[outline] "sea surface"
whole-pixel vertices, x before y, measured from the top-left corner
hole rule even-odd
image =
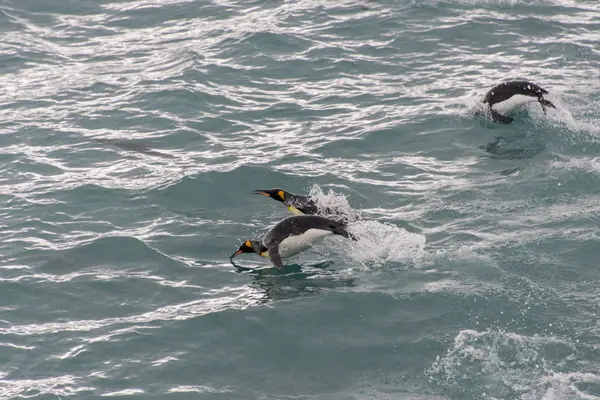
[[[0,398],[5,399],[228,399],[235,400],[474,399],[600,399],[600,3],[595,0],[374,0],[0,0]],[[349,228],[360,240],[329,237],[289,260],[281,272],[255,253],[238,256],[234,267],[228,258],[247,239],[256,239],[290,213],[277,201],[253,194],[253,190],[273,188],[314,196],[320,205],[336,206],[360,216]],[[546,88],[557,107],[545,114],[536,102],[517,111],[514,124],[496,124],[474,113],[481,98],[494,84],[511,79],[528,79]]]

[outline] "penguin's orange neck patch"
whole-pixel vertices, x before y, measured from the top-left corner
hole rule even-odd
[[[279,192],[278,190],[278,194],[281,199],[284,200],[284,192],[280,190]]]
[[[252,246],[251,242],[247,240],[245,243],[245,246],[249,247],[253,247]]]

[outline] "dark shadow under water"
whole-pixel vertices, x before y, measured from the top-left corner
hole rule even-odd
[[[490,159],[507,160],[527,160],[532,159],[542,153],[547,149],[547,145],[543,136],[542,128],[530,116],[527,110],[525,109],[509,115],[514,118],[514,122],[510,124],[498,124],[486,116],[475,112],[471,115],[480,120],[480,126],[489,129],[500,129],[502,134],[494,137],[493,141],[477,146],[488,154]],[[513,175],[524,169],[525,165],[518,165],[501,171],[498,173],[503,176],[508,176]]]
[[[347,278],[341,279],[335,274],[335,270],[324,270],[334,263],[327,260],[319,263],[303,266],[299,264],[286,264],[281,272],[274,267],[259,269],[247,268],[234,264],[237,270],[236,272],[246,274],[253,276],[254,280],[252,284],[263,291],[265,295],[265,301],[271,301],[284,300],[308,296],[316,295],[325,290],[332,290],[356,286],[356,278]]]
[[[129,140],[96,138],[91,139],[97,142],[115,146],[124,150],[150,155],[169,158],[174,158],[172,155],[155,150],[148,146],[142,143]]]
[[[543,143],[536,143],[532,142],[526,143],[515,138],[506,138],[502,136],[496,136],[493,141],[485,145],[479,147],[489,153],[491,158],[512,160],[517,159],[530,159],[543,152],[547,146]],[[512,146],[517,143],[517,146]]]
[[[527,107],[508,114],[515,120],[509,124],[497,123],[483,110],[476,106],[467,111],[468,118],[478,122],[465,132],[468,136],[470,141],[479,141],[486,131],[496,133],[490,142],[476,146],[488,154],[482,157],[497,160],[504,160],[515,161],[515,165],[498,172],[499,175],[506,177],[516,174],[528,165],[522,161],[531,160],[547,150],[548,146],[546,142],[548,136],[544,134],[550,127],[542,121],[534,119]]]

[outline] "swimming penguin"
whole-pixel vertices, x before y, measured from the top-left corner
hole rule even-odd
[[[348,222],[350,219],[355,221],[358,217],[355,213],[349,210],[326,207],[319,209],[316,203],[310,196],[294,194],[279,188],[275,189],[255,190],[253,194],[258,194],[266,196],[283,203],[290,212],[295,215],[325,215],[341,222]]]
[[[539,102],[545,115],[546,113],[546,107],[556,108],[553,103],[543,97],[548,91],[541,87],[529,81],[510,81],[503,82],[495,86],[486,94],[482,100],[483,103],[488,105],[492,118],[496,122],[506,124],[512,123],[514,119],[503,114],[529,102]]]
[[[255,189],[254,194],[258,194],[266,196],[283,203],[292,214],[299,215],[305,214],[312,215],[317,214],[318,210],[317,206],[314,200],[309,196],[293,194],[282,189],[276,188],[278,189],[256,190]]]
[[[321,216],[311,215],[297,215],[286,218],[275,225],[266,233],[261,241],[251,240],[246,240],[235,253],[230,256],[231,262],[238,255],[244,253],[256,253],[265,258],[270,258],[272,262],[279,270],[283,269],[283,258],[287,258],[297,254],[307,249],[317,240],[335,234],[354,240],[358,240],[348,232],[346,224],[327,218]]]

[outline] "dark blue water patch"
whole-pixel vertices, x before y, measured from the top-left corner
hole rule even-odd
[[[596,194],[599,190],[592,190],[589,188],[598,188],[597,183],[600,179],[600,175],[588,172],[588,171],[577,172],[566,170],[562,171],[560,170],[546,177],[538,171],[533,176],[529,176],[531,183],[527,189],[521,188],[514,188],[514,194],[520,193],[531,196],[531,204],[537,206],[550,205],[554,204],[557,197],[563,201],[571,202],[578,196],[586,196],[590,193]]]
[[[266,87],[263,81],[256,81],[256,75],[264,66],[253,66],[239,65],[239,59],[235,64],[222,59],[218,62],[209,61],[196,61],[193,66],[182,72],[182,76],[175,79],[178,81],[193,82],[199,85],[192,90],[203,92],[202,88],[207,87],[204,91],[214,93],[218,93],[224,90],[230,91],[234,94],[240,92],[250,94],[254,93],[255,89],[262,89]],[[281,84],[287,85],[285,82]]]
[[[97,143],[99,143],[108,147],[118,148],[127,152],[154,156],[162,158],[175,158],[171,154],[165,153],[160,151],[160,147],[156,145],[152,147],[142,141],[136,140],[111,139],[99,138],[93,138],[92,140]],[[158,147],[159,149],[155,149]]]
[[[195,120],[186,122],[186,126],[198,135],[202,136],[203,132],[209,132],[216,135],[221,138],[231,140],[232,136],[236,138],[237,134],[246,133],[254,134],[254,126],[252,126],[251,121],[236,119],[231,117],[229,113],[222,116],[204,115],[200,116]],[[262,122],[257,117],[256,122]]]
[[[234,54],[226,50],[218,54],[222,57],[234,57],[238,51],[252,47],[256,51],[264,53],[274,58],[278,55],[299,53],[307,50],[313,45],[312,41],[303,38],[297,35],[276,32],[264,31],[258,31],[246,36],[245,40],[238,44],[239,47]]]
[[[252,109],[246,108],[245,110],[239,109],[231,110],[224,115],[228,120],[253,122],[263,124],[271,122],[283,122],[282,117],[292,121],[299,121],[306,123],[310,126],[316,125],[318,128],[318,120],[326,121],[335,115],[343,119],[343,115],[340,115],[340,112],[349,116],[351,112],[344,105],[340,105],[329,107],[325,106],[317,107],[304,106],[298,103],[282,101],[274,104],[264,104],[258,107]]]
[[[105,8],[105,12],[109,15],[105,23],[106,26],[121,29],[136,29],[153,28],[160,25],[163,26],[175,25],[190,15],[195,15],[198,13],[209,12],[210,7],[203,7],[200,3],[184,1],[159,4],[140,4],[134,7],[126,6],[118,7],[113,3],[109,9]]]
[[[167,107],[171,109],[177,109],[180,117],[198,115],[198,108],[202,109],[206,106],[213,107],[217,105],[220,107],[230,107],[239,106],[241,103],[236,99],[226,93],[220,95],[187,89],[180,89],[176,90],[164,88],[163,89],[137,95],[134,99],[135,104],[146,109],[159,111]]]
[[[81,19],[76,18],[72,19],[68,16],[58,16],[56,21],[62,21],[55,24],[54,28],[60,36],[53,38],[53,42],[71,47],[78,46],[84,46],[98,40],[98,38],[105,38],[115,36],[119,34],[118,29],[109,28],[97,22],[87,21],[85,17]],[[114,60],[114,57],[105,57],[109,60]],[[94,56],[92,60],[97,59]],[[98,15],[93,16],[98,18]],[[102,58],[103,56],[97,57]]]
[[[317,5],[311,9],[314,13],[322,16],[323,17],[327,17],[331,20],[336,20],[338,16],[361,15],[363,11],[370,10],[377,6],[376,2],[369,0],[358,0],[360,1],[343,3],[329,2]],[[316,20],[316,15],[308,14],[307,16],[310,21]]]
[[[134,270],[126,264],[103,264],[104,260],[98,259],[93,267],[86,267],[84,262],[77,262],[77,271],[67,274],[50,274],[46,272],[49,268],[38,268],[35,274],[24,273],[17,281],[4,281],[1,285],[5,293],[11,295],[10,300],[5,305],[14,309],[1,311],[2,317],[13,322],[14,332],[20,331],[19,325],[32,324],[31,330],[42,329],[44,324],[65,325],[63,329],[57,327],[56,331],[71,330],[66,327],[71,323],[76,330],[87,330],[86,326],[104,325],[103,319],[135,319],[136,315],[151,312],[156,308],[192,301],[202,295],[202,288],[184,288],[160,275],[156,261],[160,266],[160,260],[155,260],[155,264],[146,263],[146,271]],[[74,304],[79,304],[75,311],[66,314],[64,311]],[[190,277],[189,273],[176,278],[178,282]],[[75,260],[68,254],[64,254],[66,262]],[[81,257],[77,260],[94,263],[95,261]],[[83,321],[78,326],[77,321]]]
[[[358,278],[341,278],[336,275],[336,263],[328,261],[307,264],[302,265],[286,263],[284,270],[279,272],[275,267],[270,268],[258,269],[239,267],[235,271],[254,278],[250,285],[263,295],[261,302],[265,303],[296,299],[303,297],[323,295],[328,292],[339,292],[360,285]]]
[[[251,65],[267,65],[268,67],[253,71],[253,75],[259,78],[282,80],[286,76],[302,77],[302,82],[321,82],[327,79],[339,79],[339,76],[361,74],[373,74],[398,73],[398,67],[393,65],[386,64],[382,65],[373,59],[367,59],[355,58],[349,59],[343,55],[343,51],[336,47],[332,48],[327,48],[319,47],[309,51],[301,59],[288,59],[275,63],[272,62],[265,56],[258,57],[253,59]],[[305,77],[305,72],[307,69],[311,70],[311,75]],[[340,57],[336,57],[336,52],[340,52]]]
[[[95,143],[93,148],[86,148],[89,144],[89,138],[77,145],[67,148],[56,150],[54,156],[56,161],[65,174],[65,180],[70,180],[76,176],[77,171],[81,173],[83,167],[82,160],[88,165],[101,167],[106,165],[111,162],[117,162],[123,158],[122,151],[119,152],[117,147],[112,147],[107,145]],[[40,182],[40,186],[47,188],[53,186],[59,191],[66,188],[51,181]],[[47,191],[43,190],[41,196],[53,196]],[[75,175],[70,175],[69,172],[75,172]]]
[[[271,391],[277,393],[289,386],[292,380],[299,385],[293,390],[312,391],[318,390],[334,391],[356,379],[364,378],[365,373],[376,379],[375,374],[381,373],[394,376],[400,365],[413,365],[404,372],[412,379],[422,377],[422,371],[432,359],[423,358],[423,350],[433,358],[445,348],[445,343],[419,339],[423,332],[433,333],[440,328],[422,326],[409,336],[416,335],[412,340],[405,337],[407,333],[401,328],[402,341],[393,327],[409,325],[397,310],[409,310],[388,297],[365,294],[354,300],[356,295],[339,295],[331,298],[329,308],[304,306],[305,311],[298,315],[298,304],[287,306],[287,311],[272,311],[260,308],[251,309],[246,312],[252,317],[241,320],[232,316],[240,312],[226,312],[180,323],[181,327],[202,324],[201,328],[192,328],[199,334],[198,341],[187,344],[194,349],[187,351],[181,361],[164,365],[181,379],[190,380],[198,373],[213,385],[224,385],[221,370],[235,365],[244,387],[249,385],[257,390],[266,383]],[[294,369],[304,369],[303,365],[309,361],[315,374],[310,376],[293,374]],[[339,311],[335,325],[323,318],[333,306]],[[330,362],[334,360],[347,359],[343,373]],[[268,350],[271,355],[276,348],[278,356],[264,361],[258,356]],[[336,306],[342,298],[345,305],[353,304],[351,314]],[[218,354],[224,347],[220,341],[228,342],[227,350],[234,358]],[[229,332],[226,328],[230,319],[236,319],[236,330]],[[207,354],[207,357],[190,359],[188,354]],[[265,376],[277,377],[277,384],[265,380]],[[188,368],[182,368],[190,362],[195,365],[194,372]],[[301,316],[305,323],[297,325],[293,322]],[[424,314],[421,317],[421,324],[431,320]],[[420,297],[405,301],[410,303],[420,301]],[[440,302],[439,295],[434,295],[434,302]],[[219,335],[213,331],[222,325]],[[370,338],[366,342],[360,338],[366,335]],[[183,343],[174,336],[173,343]],[[290,336],[280,331],[294,332]],[[365,372],[361,367],[372,366]],[[276,325],[274,319],[283,321]],[[173,334],[180,335],[178,328]],[[328,376],[327,382],[320,377]],[[375,320],[385,325],[374,324]],[[357,363],[349,359],[362,360]],[[395,335],[387,334],[393,330]]]
[[[536,243],[529,243],[525,246],[521,244],[516,243],[506,249],[500,250],[501,256],[504,260],[502,267],[505,271],[516,274],[524,279],[528,279],[541,285],[553,282],[557,277],[560,281],[560,284],[554,283],[554,290],[560,291],[560,286],[568,285],[572,282],[580,281],[585,267],[585,262],[580,261],[575,263],[561,256],[547,256],[548,252],[546,247],[554,246],[571,242],[577,242],[577,240],[571,240],[559,238],[546,238],[544,244]],[[583,274],[589,278],[593,278],[595,274],[587,271]]]
[[[299,104],[295,102],[281,101],[270,105],[261,110],[255,110],[261,113],[266,120],[278,121],[282,119],[292,119],[298,121],[307,121],[312,119],[314,114],[314,110],[304,108]],[[251,113],[248,117],[252,118]]]
[[[575,385],[583,394],[591,396],[600,396],[600,384],[597,382],[587,382],[582,379],[584,378],[577,378],[573,377],[571,381],[577,382]]]
[[[16,75],[23,72],[24,70],[38,67],[43,64],[53,64],[52,60],[56,58],[53,54],[45,52],[33,50],[29,50],[18,44],[12,46],[16,49],[2,52],[4,53],[0,58],[1,63],[0,68],[0,72],[4,74],[14,74]],[[40,59],[46,60],[40,63]],[[59,63],[57,59],[55,63]]]
[[[132,272],[144,272],[153,264],[170,266],[171,268],[182,267],[180,263],[161,254],[147,245],[140,239],[133,237],[116,235],[98,239],[63,250],[53,250],[50,257],[49,254],[37,255],[41,262],[39,266],[40,272],[53,273],[72,273],[96,266],[112,265],[117,264],[120,269],[126,269]]]
[[[383,13],[379,15],[365,14],[362,8],[358,7],[353,10],[349,10],[348,14],[353,14],[356,18],[344,18],[343,22],[339,17],[335,23],[331,23],[319,30],[320,38],[337,39],[343,42],[346,39],[352,42],[352,46],[356,46],[361,41],[370,41],[374,38],[381,38],[382,36],[395,35],[398,30],[398,21],[394,19],[391,13]]]
[[[543,281],[538,277],[534,277],[535,273],[527,272],[537,267],[532,266],[532,260],[524,260],[521,256],[508,257],[497,266],[503,274],[501,280],[502,291],[507,298],[494,313],[493,318],[487,315],[480,317],[488,321],[493,321],[496,327],[508,329],[527,335],[532,335],[542,333],[550,333],[558,337],[569,337],[573,334],[564,326],[569,326],[573,323],[580,324],[578,316],[569,321],[570,317],[579,314],[577,307],[570,303],[563,294],[566,286],[560,287],[547,280]],[[557,321],[554,317],[558,312],[567,317],[563,322]],[[515,306],[514,310],[507,309],[510,303]]]
[[[100,220],[111,221],[117,226],[121,226],[119,212],[127,210],[137,210],[137,212],[130,214],[131,220],[127,219],[129,222],[145,218],[144,212],[152,212],[152,204],[145,198],[139,196],[141,191],[124,189],[108,188],[92,184],[83,184],[78,186],[69,188],[57,188],[48,193],[44,193],[36,196],[39,200],[44,199],[52,200],[58,203],[63,203],[62,208],[56,209],[72,215],[100,217]]]
[[[258,196],[252,193],[255,188],[260,189],[262,176],[268,175],[269,171],[259,168],[243,167],[226,173],[216,172],[209,172],[193,177],[184,177],[175,183],[158,190],[153,189],[145,194],[153,204],[160,205],[183,212],[194,212],[196,216],[201,217],[205,215],[215,215],[214,210],[221,210],[222,215],[227,215],[232,209],[259,202]],[[253,176],[257,179],[247,179],[247,176]]]
[[[101,99],[108,96],[113,98],[123,94],[121,86],[116,84],[102,81],[102,77],[97,77],[95,81],[86,86],[79,88],[65,88],[59,91],[55,95],[51,96],[53,100],[58,101],[62,104],[64,104],[70,100],[73,103],[81,101],[84,102],[88,102],[93,99]],[[112,110],[116,112],[122,112],[122,110]],[[105,57],[108,58],[115,58],[113,57]]]
[[[213,21],[227,21],[254,8],[251,8],[256,4],[260,4],[261,0],[252,0],[242,4],[234,2],[206,3],[208,4],[198,3],[199,4],[194,3],[192,7],[200,7],[196,10],[197,15],[203,15],[203,20],[209,23]]]
[[[570,23],[567,21],[562,20],[559,22],[548,19],[546,12],[545,15],[540,15],[530,14],[526,16],[522,16],[514,20],[505,21],[504,24],[506,28],[513,31],[518,25],[520,34],[529,38],[529,40],[538,40],[546,38],[549,36],[559,34],[565,31],[572,31],[582,25],[577,22]],[[527,57],[529,55],[525,54],[523,55]]]
[[[62,169],[54,165],[49,164],[45,162],[39,162],[32,159],[26,156],[20,156],[18,160],[12,166],[19,170],[21,174],[23,174],[25,178],[32,181],[38,178],[54,176],[63,174],[64,172]]]
[[[422,156],[424,159],[438,156],[436,149],[445,149],[439,155],[442,159],[454,159],[462,154],[456,151],[449,151],[442,144],[453,141],[449,134],[455,129],[437,129],[432,132],[428,132],[432,127],[431,120],[425,120],[419,117],[412,121],[398,121],[397,126],[379,129],[360,129],[360,140],[349,140],[341,142],[331,142],[321,147],[320,152],[330,157],[334,156],[359,155],[370,157],[375,154],[379,160],[385,156],[390,157],[396,154],[400,156],[404,154],[408,161],[411,157],[406,155],[413,153],[417,158],[424,144],[428,148],[428,152]],[[387,165],[384,167],[393,169],[394,165]]]
[[[11,185],[16,185],[25,183],[29,181],[29,178],[19,170],[15,168],[15,163],[24,157],[19,154],[4,154],[0,156],[0,172],[2,172],[1,176],[0,181]]]
[[[50,158],[46,151],[51,151],[65,149],[74,144],[79,143],[79,134],[75,131],[58,129],[52,126],[37,126],[33,124],[16,124],[12,130],[4,135],[0,135],[0,143],[7,147],[18,144],[20,152],[19,157],[28,158],[32,156],[41,159]]]
[[[332,114],[339,114],[341,110],[347,110],[354,105],[360,105],[364,107],[371,105],[376,105],[381,106],[385,104],[391,105],[401,103],[400,99],[388,100],[384,102],[381,102],[381,95],[370,93],[365,93],[361,91],[361,93],[347,94],[332,94],[328,96],[319,97],[309,102],[311,106],[318,110],[320,105],[328,105],[332,107],[328,111]],[[352,88],[350,87],[346,89],[352,90]],[[343,90],[342,88],[338,88],[338,90]],[[375,117],[377,113],[372,116]]]
[[[262,53],[250,39],[255,34],[254,32],[241,30],[232,32],[228,30],[224,30],[223,32],[213,32],[219,36],[223,36],[223,38],[220,42],[214,43],[211,47],[211,52],[214,57],[220,60],[225,64],[227,60],[235,60],[237,64],[247,65],[247,64],[253,65],[253,62],[248,63],[248,60],[252,60],[258,55],[260,55],[271,59],[268,54]],[[264,63],[260,65],[264,67]]]
[[[167,113],[155,113],[151,112],[143,113],[136,109],[128,109],[119,111],[107,110],[93,111],[87,114],[79,115],[73,115],[74,121],[87,135],[96,134],[98,140],[102,140],[102,136],[109,136],[106,134],[113,134],[107,140],[111,139],[132,140],[149,137],[156,138],[164,136],[174,131],[176,134],[180,124],[177,120]],[[119,116],[120,122],[116,125],[109,122],[114,120],[115,116]]]
[[[598,59],[598,54],[595,48],[595,44],[590,41],[582,40],[578,43],[541,43],[540,48],[544,49],[549,54],[556,55],[560,54],[562,57],[555,62],[564,68],[575,60],[585,65],[591,66],[597,63]],[[594,29],[596,30],[600,29],[600,27],[589,27],[590,30]],[[584,31],[587,31],[587,26]]]
[[[195,300],[203,291],[201,287],[183,289],[178,283],[195,279],[194,272],[181,266],[186,266],[143,244],[137,239],[125,237],[113,237],[97,240],[91,243],[63,250],[33,250],[25,251],[20,258],[33,269],[7,270],[2,273],[4,279],[13,279],[2,283],[5,291],[12,293],[10,304],[14,303],[19,312],[8,319],[16,323],[18,319],[21,323],[28,322],[19,318],[33,318],[38,321],[52,321],[54,317],[61,319],[64,311],[72,301],[85,301],[74,314],[69,314],[69,318],[80,319],[89,319],[90,314],[99,319],[115,317],[148,311],[149,303],[154,307],[166,306],[178,302]],[[53,300],[46,304],[38,303],[32,301],[31,290],[38,296],[47,296]],[[3,313],[13,314],[10,310]],[[28,311],[23,312],[24,306]]]
[[[532,280],[549,282],[559,279],[562,285],[582,283],[591,280],[597,280],[600,272],[595,268],[598,252],[597,240],[579,238],[574,234],[569,235],[567,230],[564,237],[557,237],[547,238],[542,242],[527,243],[527,247],[519,248],[520,256],[512,256],[523,262],[527,262],[528,266],[523,268],[521,275],[530,277]],[[551,249],[560,247],[570,249],[552,258],[545,256],[550,259],[541,259],[540,255],[551,254]]]
[[[15,18],[15,13],[19,12],[6,6],[0,6],[0,32],[11,32],[16,31],[16,32],[20,31],[23,27],[23,23]]]
[[[34,100],[16,100],[0,105],[0,109],[8,113],[17,111],[21,111],[26,115],[24,112],[39,109],[43,114],[43,110],[56,106],[57,102],[53,100],[45,100],[38,99]],[[13,121],[20,121],[16,117]],[[28,119],[22,122],[28,122],[31,120]]]
[[[125,373],[133,378],[141,373],[162,378],[162,383],[189,384],[193,381],[210,387],[231,385],[223,371],[235,366],[238,378],[243,385],[244,391],[253,390],[260,391],[266,389],[278,394],[285,390],[294,392],[335,391],[362,375],[361,368],[375,363],[376,371],[384,371],[388,374],[398,369],[398,357],[408,358],[411,353],[413,359],[417,359],[418,351],[431,342],[420,343],[416,347],[397,344],[397,339],[379,333],[378,340],[361,341],[360,336],[368,335],[373,338],[373,330],[366,319],[362,320],[355,315],[361,312],[360,308],[351,315],[343,316],[341,324],[347,327],[345,334],[341,334],[345,328],[327,323],[323,313],[307,305],[314,310],[302,319],[319,320],[316,329],[305,324],[294,327],[293,321],[299,319],[295,306],[283,313],[266,309],[251,309],[244,312],[247,318],[239,319],[238,311],[227,311],[177,323],[160,330],[148,330],[149,335],[136,335],[126,344],[134,360],[137,354],[149,354],[145,349],[159,345],[165,339],[174,346],[170,353],[152,353],[161,358],[169,354],[178,359],[156,367],[148,366],[137,372],[129,367]],[[309,376],[295,374],[295,370],[303,369],[307,363],[317,369]],[[342,372],[331,361],[346,358],[348,367]],[[389,302],[379,301],[379,314],[391,312]],[[265,361],[259,354],[275,351],[280,355]],[[326,345],[319,337],[335,336],[334,345]],[[181,340],[182,335],[187,336],[189,331],[193,331],[197,341]],[[105,347],[106,356],[119,350],[113,346]],[[354,349],[348,353],[345,341],[351,341]],[[387,369],[376,360],[386,359]],[[357,357],[363,361],[358,363],[350,360]],[[278,326],[274,325],[275,321],[284,318]],[[361,303],[352,301],[356,306]],[[126,345],[115,343],[119,347]]]
[[[24,13],[31,18],[37,18],[36,22],[41,22],[46,18],[48,25],[53,25],[53,17],[57,14],[78,15],[93,14],[101,10],[100,2],[83,2],[76,0],[67,0],[57,5],[52,2],[52,0],[17,0],[19,1],[9,0],[9,3],[14,3],[15,8],[11,8],[11,10],[19,13]]]

